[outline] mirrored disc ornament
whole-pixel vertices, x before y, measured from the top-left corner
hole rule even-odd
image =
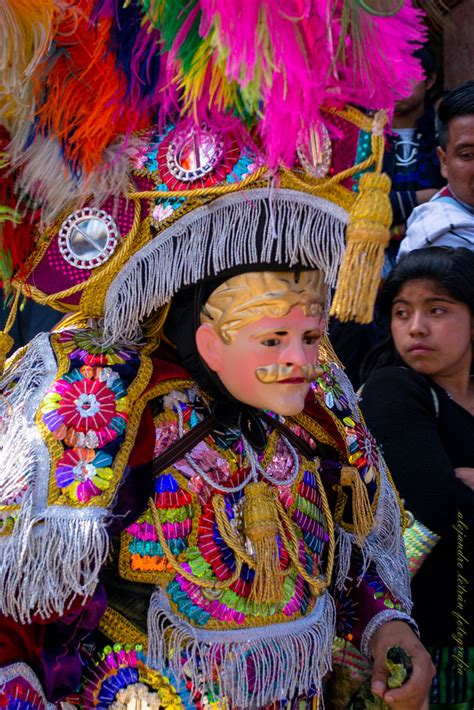
[[[222,157],[224,150],[224,141],[222,137],[205,126],[201,126],[199,129],[193,128],[184,130],[175,134],[168,147],[166,158],[167,165],[170,172],[177,179],[184,182],[192,182],[211,173]]]
[[[89,207],[85,207],[72,213],[63,223],[59,232],[58,243],[61,254],[68,263],[79,269],[94,269],[109,260],[114,253],[120,239],[120,233],[114,220],[106,211]]]
[[[332,147],[330,137],[327,129],[324,123],[320,123],[316,128],[311,129],[309,144],[300,145],[297,150],[297,154],[301,164],[305,171],[314,177],[318,178],[322,178],[326,176],[330,170],[332,157]]]

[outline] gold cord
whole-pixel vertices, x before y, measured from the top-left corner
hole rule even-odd
[[[241,190],[247,186],[262,179],[268,173],[267,168],[262,167],[242,180],[236,183],[229,183],[222,185],[193,189],[184,191],[176,190],[169,191],[159,190],[136,192],[129,193],[128,197],[132,199],[162,198],[179,197],[188,199],[195,197],[217,196],[227,194]]]
[[[302,578],[312,587],[316,594],[321,595],[329,584],[321,577],[314,577],[308,573],[299,559],[298,551],[299,549],[299,543],[291,521],[280,501],[275,491],[275,502],[279,515],[277,523],[281,541],[291,560],[294,566]],[[290,536],[291,544],[289,544],[282,522],[283,521]]]
[[[3,331],[0,331],[0,376],[3,374],[6,358],[14,344],[14,340],[9,334],[10,331],[15,321],[17,315],[21,293],[20,289],[17,289],[15,293],[14,299],[5,325]]]
[[[202,588],[209,589],[227,589],[240,578],[242,564],[240,560],[236,557],[236,570],[232,577],[226,580],[210,581],[197,577],[185,570],[173,554],[169,547],[163,532],[156,507],[152,499],[150,498],[148,503],[158,537],[161,546],[169,563],[178,574],[188,581]]]
[[[231,526],[225,510],[225,501],[222,495],[215,495],[212,501],[217,525],[220,533],[224,541],[242,561],[246,563],[250,568],[255,569],[255,561],[251,555],[249,555],[241,543]]]

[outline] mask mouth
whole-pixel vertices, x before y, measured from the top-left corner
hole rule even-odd
[[[255,372],[257,379],[264,384],[269,384],[276,383],[292,379],[295,379],[295,367],[291,366],[281,365],[277,363],[258,367]]]
[[[295,384],[305,382],[311,382],[322,374],[322,368],[316,365],[310,363],[302,366],[283,365],[276,363],[265,366],[261,366],[256,369],[255,373],[258,380],[263,384],[284,383]]]

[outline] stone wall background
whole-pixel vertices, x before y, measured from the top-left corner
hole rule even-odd
[[[444,90],[450,90],[459,84],[469,80],[474,80],[474,0],[462,0],[449,10],[445,17],[442,35]]]

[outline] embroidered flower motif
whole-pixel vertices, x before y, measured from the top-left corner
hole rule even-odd
[[[43,421],[56,438],[65,442],[68,446],[92,449],[101,448],[124,432],[128,416],[128,400],[126,387],[118,374],[109,368],[84,366],[80,368],[75,368],[54,383],[52,390],[45,397],[42,405]]]
[[[173,208],[170,203],[166,205],[159,204],[154,207],[152,211],[152,218],[156,225],[157,224],[171,216],[173,213]]]
[[[323,373],[316,381],[315,389],[320,391],[326,405],[330,409],[336,407],[339,411],[343,411],[349,408],[349,403],[345,394],[341,386],[337,380],[329,365],[322,365]]]
[[[376,441],[372,435],[361,422],[357,421],[350,417],[344,417],[343,421],[346,431],[346,441],[349,452],[349,462],[360,470],[364,476],[366,483],[370,482],[373,476],[372,468],[378,466],[379,461]]]
[[[90,449],[80,448],[66,450],[59,462],[56,471],[56,480],[58,487],[72,499],[84,503],[99,495],[110,486],[110,482],[114,474],[110,467],[113,460],[112,456],[102,451],[96,452]]]
[[[70,330],[60,332],[59,341],[64,344],[70,360],[79,359],[86,365],[97,366],[123,364],[137,357],[137,348],[129,347],[122,347],[115,345],[105,345],[101,342],[102,336],[102,332],[97,329],[76,331]]]

